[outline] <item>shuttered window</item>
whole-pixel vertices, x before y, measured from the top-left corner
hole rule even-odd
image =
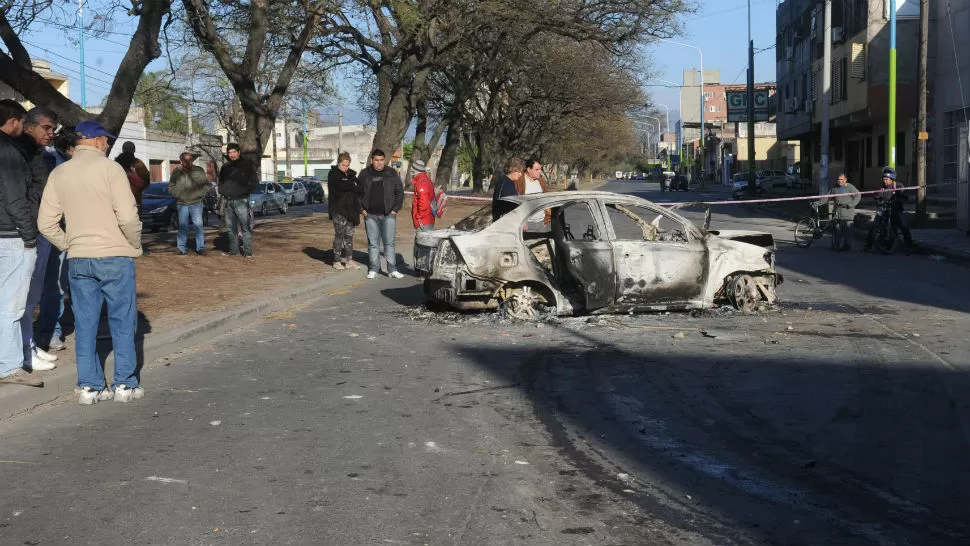
[[[851,46],[851,77],[861,80],[864,80],[866,76],[866,53],[864,44],[853,43]]]

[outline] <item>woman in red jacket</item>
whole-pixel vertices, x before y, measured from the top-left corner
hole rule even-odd
[[[429,231],[434,230],[435,218],[432,208],[432,204],[435,198],[435,193],[434,186],[430,178],[426,172],[426,166],[423,161],[418,160],[413,163],[412,168],[417,172],[412,181],[414,192],[414,197],[412,203],[412,217],[414,228],[419,231]]]

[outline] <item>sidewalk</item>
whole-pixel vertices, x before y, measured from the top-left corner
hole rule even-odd
[[[158,359],[185,350],[203,350],[211,339],[228,331],[253,323],[274,313],[370,282],[363,279],[367,269],[336,271],[331,266],[332,225],[325,212],[302,218],[278,216],[259,223],[254,231],[256,259],[223,256],[213,245],[215,229],[206,230],[207,256],[178,256],[165,237],[152,243],[152,253],[136,260],[139,325],[136,343],[142,367],[149,368],[161,364]],[[43,380],[46,387],[38,388],[12,384],[0,384],[0,421],[52,402],[75,403],[76,367],[73,355],[74,338],[68,328],[67,349],[58,353],[58,366],[54,371],[33,373],[29,377]],[[406,199],[397,230],[397,249],[399,264],[410,263],[414,230],[410,220],[410,201]],[[456,201],[448,206],[442,225],[453,223],[480,207],[480,203],[463,204]],[[355,259],[366,263],[366,237],[361,224],[355,234]],[[113,354],[104,358],[106,378],[112,378]],[[99,353],[103,357],[110,342],[99,336]],[[151,381],[146,384],[147,396],[151,396]],[[101,324],[102,334],[108,334],[107,325]]]

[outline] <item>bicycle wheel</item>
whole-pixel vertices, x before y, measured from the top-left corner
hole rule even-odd
[[[801,248],[807,248],[813,243],[816,238],[816,234],[818,230],[818,223],[815,218],[808,217],[810,218],[804,218],[796,225],[794,238],[797,246]]]
[[[878,252],[888,255],[893,253],[898,249],[899,239],[897,235],[889,230],[887,223],[882,223],[877,226],[874,236],[873,246],[875,247]]]

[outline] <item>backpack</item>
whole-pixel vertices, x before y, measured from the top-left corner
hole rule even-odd
[[[434,186],[434,195],[431,204],[432,213],[435,218],[441,218],[445,212],[447,200],[447,195],[442,185]]]

